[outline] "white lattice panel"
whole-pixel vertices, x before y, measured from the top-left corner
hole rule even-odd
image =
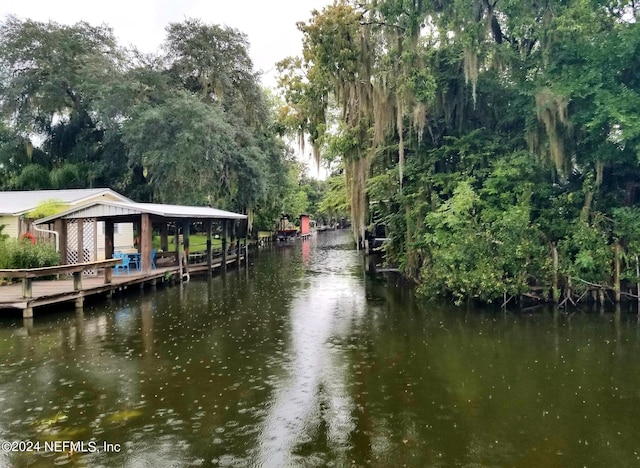
[[[90,262],[96,260],[96,251],[94,247],[96,242],[96,233],[97,227],[95,218],[84,219],[83,228],[83,262]],[[86,270],[83,275],[90,275],[94,276],[98,274],[96,270]]]
[[[96,218],[86,218],[83,223],[83,252],[79,256],[78,249],[78,220],[67,220],[67,264],[74,264],[84,262],[88,262],[96,260],[96,251],[95,247],[96,241]],[[97,270],[87,270],[82,274],[87,275],[97,275]]]
[[[67,244],[66,248],[67,254],[67,264],[74,264],[78,263],[78,255],[77,251],[78,241],[78,237],[77,220],[67,220]]]

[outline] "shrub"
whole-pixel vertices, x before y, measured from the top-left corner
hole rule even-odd
[[[51,245],[44,243],[31,244],[30,240],[19,240],[12,239],[8,240],[0,241],[0,268],[11,269],[38,268],[38,267],[55,266],[60,264],[60,255]]]

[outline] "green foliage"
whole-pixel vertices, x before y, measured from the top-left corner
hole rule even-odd
[[[303,167],[299,164],[292,164],[289,168],[288,177],[284,187],[280,214],[288,214],[292,220],[298,219],[301,214],[308,214],[309,202],[307,194],[301,187],[303,178]]]
[[[618,241],[620,242],[623,248],[621,252],[622,262],[622,278],[636,283],[640,281],[638,273],[640,250],[640,209],[637,207],[621,207],[613,210],[613,221],[614,225],[613,232]]]
[[[343,1],[316,13],[300,28],[304,35],[304,57],[287,61],[282,82],[288,112],[331,161],[343,160],[345,189],[354,215],[354,201],[361,210],[374,205],[376,212],[366,218],[384,221],[390,240],[386,245],[386,258],[420,283],[424,295],[449,294],[458,302],[469,297],[486,301],[548,288],[556,272],[562,287],[571,276],[574,289],[584,289],[589,282],[607,287],[612,284],[613,243],[620,240],[626,279],[635,279],[636,255],[640,254],[640,216],[636,213],[640,198],[638,189],[640,125],[636,109],[640,106],[638,7],[636,3],[607,0],[553,0],[549,2],[505,1],[406,2],[399,0],[361,2]],[[552,272],[551,250],[554,243],[559,249],[559,271]],[[335,196],[337,183],[331,181],[328,196]],[[326,124],[331,116],[338,116],[336,123]],[[354,164],[366,158],[367,164]]]
[[[221,109],[204,103],[190,93],[179,92],[159,103],[145,103],[138,106],[133,110],[133,118],[125,123],[123,129],[124,141],[130,149],[130,158],[145,169],[145,177],[154,189],[155,200],[167,203],[196,204],[215,203],[221,197],[223,189],[231,183],[224,171],[225,159],[230,157],[233,150],[233,128],[226,122]],[[188,190],[181,189],[188,186]]]
[[[35,220],[51,216],[66,210],[69,206],[62,201],[55,199],[50,199],[44,201],[40,203],[32,210],[27,214],[27,217]]]
[[[136,200],[207,205],[258,215],[258,219],[274,218],[284,194],[291,154],[276,132],[274,104],[260,86],[259,77],[249,57],[247,37],[239,31],[223,26],[205,24],[196,19],[169,25],[162,55],[146,55],[118,47],[109,26],[94,27],[83,22],[68,26],[50,22],[44,23],[9,17],[0,24],[0,164],[0,188],[26,190],[101,187],[110,187]],[[41,144],[36,147],[22,135],[37,135]]]
[[[631,255],[640,255],[640,208],[636,207],[620,207],[612,210],[613,218],[613,232],[617,239],[619,239]]]
[[[110,137],[106,132],[106,122],[101,119],[96,102],[110,95],[106,85],[121,76],[123,52],[117,47],[111,31],[107,26],[94,27],[82,22],[72,26],[23,20],[9,16],[0,26],[0,91],[5,98],[0,105],[0,112],[5,122],[19,135],[38,135],[43,141],[39,148],[34,148],[26,140],[23,154],[15,152],[10,167],[16,180],[13,186],[21,189],[86,187],[94,184],[115,185],[112,176],[114,168],[118,168],[116,178],[122,176],[127,167],[113,165],[118,159],[109,146]],[[40,166],[37,179],[31,179],[32,172],[25,172],[27,163]],[[44,178],[43,173],[52,171],[51,177]],[[64,167],[67,163],[74,165],[68,169]],[[3,185],[10,186],[5,179]]]
[[[345,180],[342,175],[333,175],[326,181],[327,189],[318,206],[319,211],[328,219],[335,219],[346,216],[349,212],[349,204],[346,187]]]
[[[7,269],[18,269],[35,268],[51,266],[55,266],[60,264],[60,255],[51,245],[44,243],[39,243],[33,244],[28,240],[21,240],[9,239],[0,242],[0,268]]]
[[[425,221],[427,232],[423,238],[422,244],[428,254],[422,270],[422,277],[431,279],[421,285],[421,292],[428,296],[435,294],[451,294],[458,303],[467,297],[489,302],[504,295],[514,296],[527,291],[531,278],[546,279],[549,273],[548,249],[536,226],[531,223],[531,208],[530,197],[526,196],[512,202],[503,204],[503,209],[498,212],[488,207],[472,187],[473,180],[459,182],[452,197],[444,202],[434,211],[428,214]],[[480,193],[491,193],[493,190],[481,190]]]
[[[226,110],[236,110],[246,125],[257,125],[265,117],[266,107],[248,51],[249,46],[246,35],[237,30],[224,26],[205,24],[198,20],[188,20],[181,23],[173,23],[168,26],[165,47],[170,65],[169,74],[181,84],[185,89],[209,102],[221,102]]]
[[[68,163],[61,167],[53,170],[50,175],[51,184],[53,188],[59,189],[72,188],[79,188],[83,186],[82,181],[81,170],[78,164]]]
[[[322,181],[303,176],[300,182],[300,190],[306,194],[307,204],[306,214],[309,214],[314,220],[321,221],[327,218],[327,214],[322,212],[320,209],[320,204],[327,191],[327,185],[326,181]]]
[[[586,289],[585,283],[580,282],[580,280],[598,284],[611,284],[613,257],[613,250],[610,244],[607,231],[609,231],[608,227],[604,225],[605,220],[599,215],[591,225],[578,220],[574,223],[566,237],[557,243],[560,260],[560,269],[563,274],[577,280],[573,283],[578,290]]]
[[[35,164],[29,164],[24,167],[16,179],[14,184],[16,189],[25,190],[37,190],[50,188],[50,173],[45,167]]]
[[[271,229],[283,211],[295,215],[303,211],[328,219],[350,214],[358,236],[373,219],[384,221],[390,240],[386,247],[387,260],[421,283],[424,294],[450,294],[458,301],[472,297],[487,301],[550,285],[550,246],[558,245],[560,280],[611,285],[614,242],[621,242],[625,278],[635,280],[635,257],[640,254],[640,192],[637,188],[640,175],[640,79],[638,5],[634,1],[598,0],[406,2],[401,0],[338,1],[298,25],[303,35],[303,56],[278,63],[283,104],[276,112],[274,100],[262,91],[248,55],[246,36],[237,30],[190,20],[168,26],[163,55],[147,56],[118,48],[110,28],[5,19],[0,31],[0,187],[22,189],[110,186],[139,200],[208,204],[249,213],[258,228]],[[316,158],[322,153],[340,172],[320,186],[308,181],[279,136],[309,137]],[[25,136],[38,134],[44,142],[36,149]]]

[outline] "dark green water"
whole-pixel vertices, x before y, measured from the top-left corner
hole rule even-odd
[[[581,312],[568,316],[542,310],[530,315],[416,305],[410,292],[392,283],[365,277],[362,260],[350,246],[348,232],[335,232],[260,253],[248,270],[232,271],[225,276],[142,294],[135,293],[86,309],[83,315],[67,312],[36,317],[32,328],[23,326],[22,320],[0,322],[0,439],[39,442],[58,440],[121,444],[119,453],[64,453],[58,452],[0,453],[0,466],[180,467],[185,466],[380,466],[630,467],[640,464],[640,328],[636,314]]]

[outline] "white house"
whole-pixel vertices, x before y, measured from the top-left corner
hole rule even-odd
[[[108,188],[87,189],[49,190],[25,191],[0,191],[0,224],[5,226],[3,232],[13,238],[19,238],[28,231],[39,239],[52,239],[55,234],[38,231],[33,225],[32,220],[28,218],[28,213],[44,202],[54,200],[64,203],[70,208],[77,207],[92,203],[97,201],[132,202],[130,199]],[[89,220],[84,222],[83,231],[83,245],[85,246],[84,261],[104,259],[104,223]],[[133,223],[120,223],[114,225],[114,247],[118,250],[132,249],[134,245]]]

